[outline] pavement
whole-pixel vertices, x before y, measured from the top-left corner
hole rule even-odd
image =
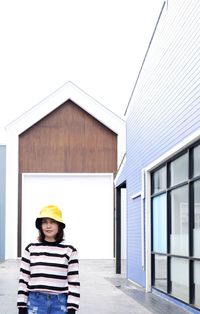
[[[175,314],[200,313],[200,312],[189,308],[182,308],[166,299],[161,297],[154,293],[146,293],[143,288],[136,286],[125,278],[124,274],[120,275],[115,274],[115,260],[80,260],[81,299],[80,308],[77,314],[149,314],[153,313],[162,314]],[[18,258],[17,260],[8,260],[0,264],[0,314],[17,314],[16,301],[18,285],[19,269],[20,262]]]

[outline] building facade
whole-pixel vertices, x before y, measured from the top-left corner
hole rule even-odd
[[[78,250],[80,258],[114,258],[114,197],[113,178],[118,166],[118,161],[124,149],[124,141],[125,127],[124,120],[119,117],[96,101],[69,81],[61,88],[7,126],[7,149],[6,198],[6,222],[6,243],[5,248],[6,258],[15,258],[20,255],[26,244],[37,239],[37,231],[34,223],[40,209],[47,204],[55,204],[62,209],[64,218],[66,222],[66,241],[73,244]],[[102,234],[102,224],[105,228]]]
[[[2,144],[1,146],[0,144],[0,262],[4,260],[5,258],[5,194],[6,174],[6,145]]]
[[[117,195],[120,195],[120,188],[126,186],[127,196],[127,278],[151,291],[161,294],[193,310],[200,308],[200,157],[200,43],[200,2],[196,0],[174,0],[164,2],[130,100],[126,112],[126,161],[119,171],[115,180]],[[120,204],[117,209],[120,213]]]

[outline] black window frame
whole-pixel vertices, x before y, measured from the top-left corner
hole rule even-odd
[[[151,239],[151,282],[152,288],[170,296],[171,297],[180,301],[181,302],[199,310],[200,308],[194,304],[195,293],[194,286],[194,261],[200,261],[200,258],[193,256],[193,246],[194,210],[194,183],[200,179],[200,175],[194,176],[193,154],[194,148],[200,145],[200,140],[199,140],[176,154],[161,164],[155,169],[151,173]],[[187,256],[172,254],[170,251],[170,245],[171,223],[171,202],[170,195],[172,191],[183,186],[188,186],[188,209],[189,213],[188,220],[188,239],[189,251]],[[153,198],[160,195],[166,193],[167,225],[167,249],[166,253],[157,252],[153,251]],[[188,294],[189,303],[172,295],[171,272],[170,262],[172,257],[183,258],[188,260],[189,274],[189,296]],[[188,176],[187,180],[177,184],[171,187],[170,180],[170,164],[175,160],[184,155],[184,154],[188,154]],[[164,291],[155,286],[155,255],[161,255],[166,256],[167,260],[167,292]],[[166,167],[166,187],[164,190],[154,193],[153,178],[154,173],[164,167]]]

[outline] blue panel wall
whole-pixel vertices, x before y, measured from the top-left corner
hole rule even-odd
[[[130,196],[141,191],[141,170],[173,147],[188,136],[200,128],[200,57],[199,53],[200,49],[200,0],[175,0],[169,1],[168,6],[163,12],[157,29],[145,62],[138,82],[130,103],[127,116],[127,157],[126,161],[128,220],[128,277],[132,280],[142,285],[145,285],[145,273],[141,269],[141,243],[140,228],[141,224],[140,219],[140,199],[132,200]]]
[[[141,209],[140,211],[141,198],[139,197],[134,200],[129,199],[128,202],[128,208],[129,208],[128,212],[127,229],[128,234],[127,241],[128,246],[127,257],[128,261],[127,266],[127,277],[138,283],[143,286],[145,286],[145,273],[142,269],[142,253],[141,242],[142,244],[141,237]]]
[[[1,147],[0,145],[0,262],[4,261],[5,257],[5,178],[6,170],[5,172],[6,160],[6,148],[3,144]]]

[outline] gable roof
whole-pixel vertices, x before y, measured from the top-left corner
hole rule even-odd
[[[115,133],[118,134],[124,130],[125,126],[125,121],[107,108],[101,104],[82,90],[73,83],[69,81],[68,82],[37,104],[13,121],[6,126],[6,131],[12,131],[19,135],[34,124],[50,113],[58,107],[68,100],[72,101]]]

